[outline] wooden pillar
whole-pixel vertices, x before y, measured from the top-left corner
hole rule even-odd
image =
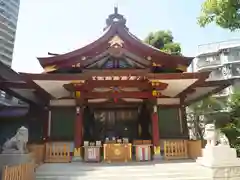
[[[51,110],[46,107],[44,109],[44,117],[43,115],[44,119],[43,132],[43,139],[44,141],[48,141],[50,137],[51,133]]]
[[[187,120],[186,110],[186,106],[184,104],[184,100],[186,97],[184,96],[182,97],[180,97],[180,111],[179,115],[182,116],[178,118],[181,120],[181,130],[183,131],[181,131],[184,137],[189,138],[189,132]]]
[[[183,105],[182,104],[180,108],[181,114],[182,128],[182,132],[185,138],[186,136],[186,138],[189,137],[189,131],[187,122],[186,107]]]
[[[82,106],[83,102],[82,104],[83,97],[82,99],[81,91],[78,91],[76,88],[75,92],[76,108],[76,113],[74,129],[74,152],[73,156],[72,161],[80,161],[82,160],[81,151],[82,148],[81,147],[83,143],[83,125]],[[75,84],[75,85],[77,88],[79,84]]]
[[[50,109],[48,111],[48,126],[47,131],[48,129],[47,134],[47,139],[49,139],[51,135],[51,131],[52,119],[52,113]]]
[[[159,124],[158,120],[159,122],[158,116],[157,107],[155,104],[153,108],[152,119],[152,134],[153,142],[154,154],[153,158],[156,159],[157,159],[161,156],[160,149],[159,140],[160,142],[159,133]]]
[[[82,112],[81,107],[77,106],[76,109],[75,127],[74,143],[75,149],[81,148],[83,139],[82,132]]]

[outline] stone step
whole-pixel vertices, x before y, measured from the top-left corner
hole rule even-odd
[[[154,180],[158,179],[163,180],[211,180],[211,178],[207,177],[163,177],[151,176],[147,176],[141,177],[143,176],[134,177],[128,176],[130,177],[124,177],[124,180]],[[57,177],[52,177],[36,178],[36,180],[123,180],[123,177],[113,177],[115,178],[109,177],[110,178],[102,177],[69,177],[63,177],[59,176]]]
[[[188,180],[207,179],[211,176],[207,173],[202,171],[183,171],[179,172],[173,171],[159,172],[151,170],[147,171],[131,171],[127,170],[129,171],[121,171],[123,172],[115,171],[111,172],[107,171],[103,171],[83,172],[79,173],[75,172],[71,174],[70,173],[66,173],[65,175],[58,173],[53,174],[49,175],[44,174],[40,175],[38,173],[37,178],[38,179],[60,179],[78,179],[84,180],[91,179],[97,179],[101,180],[104,179],[108,180],[112,179],[117,180],[118,178],[121,179],[132,179],[132,180],[141,178],[150,179],[154,177],[154,178],[165,179],[182,179]]]
[[[207,171],[198,170],[194,170],[188,169],[190,170],[184,170],[184,171],[180,169],[178,171],[176,170],[166,170],[166,171],[155,169],[156,170],[150,169],[143,170],[129,169],[125,169],[127,170],[119,171],[120,170],[106,171],[103,170],[99,171],[100,170],[92,171],[72,171],[66,172],[66,171],[50,172],[46,172],[36,173],[37,176],[72,176],[91,175],[100,176],[104,175],[111,176],[123,176],[131,174],[135,175],[148,174],[153,174],[160,175],[164,176],[169,174],[180,175],[186,175],[191,176],[200,175],[203,173],[207,175],[208,175],[211,173]],[[124,171],[124,175],[123,173]]]
[[[128,180],[151,180],[155,179],[168,180],[210,180],[210,173],[207,169],[197,165],[196,163],[165,163],[167,164],[133,165],[129,166],[129,165],[124,166],[114,165],[99,165],[91,164],[93,165],[85,164],[46,164],[37,169],[37,173],[36,174],[37,180],[99,180],[118,180],[123,179]]]

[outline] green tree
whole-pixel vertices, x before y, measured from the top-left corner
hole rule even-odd
[[[228,123],[221,129],[223,133],[227,136],[232,147],[235,147],[237,150],[239,156],[240,154],[240,92],[235,92],[231,97],[229,102],[228,105],[230,109],[230,122]]]
[[[155,32],[152,32],[145,38],[144,42],[145,42],[164,52],[171,54],[177,55],[181,55],[181,49],[180,44],[173,41],[174,39],[171,31],[159,31]]]
[[[223,28],[229,29],[232,31],[236,30],[240,28],[240,10],[239,12],[240,6],[240,1],[238,0],[205,0],[205,1],[202,5],[201,13],[199,17],[198,18],[198,24],[202,27],[204,27],[209,24],[213,22],[217,24],[219,26]]]
[[[228,114],[220,112],[225,108],[225,104],[221,101],[213,97],[208,97],[189,106],[187,116],[188,123],[189,129],[192,135],[193,136],[197,139],[203,139],[204,131],[204,127],[206,123],[210,123],[217,122],[218,126],[219,126],[225,122],[226,125],[226,121],[228,118],[227,119],[227,115]]]

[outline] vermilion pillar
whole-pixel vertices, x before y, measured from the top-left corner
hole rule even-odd
[[[82,112],[80,107],[76,107],[76,114],[75,125],[75,129],[74,142],[75,148],[80,148],[82,144],[82,138],[83,140],[82,133]]]
[[[156,159],[161,156],[160,152],[159,139],[160,141],[159,136],[159,121],[158,123],[159,118],[158,120],[157,106],[155,106],[153,107],[152,120],[152,135],[153,141],[154,155],[154,159]]]

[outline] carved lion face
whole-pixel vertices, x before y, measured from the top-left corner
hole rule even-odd
[[[215,124],[206,124],[205,126],[205,130],[206,132],[210,132],[215,131]]]

